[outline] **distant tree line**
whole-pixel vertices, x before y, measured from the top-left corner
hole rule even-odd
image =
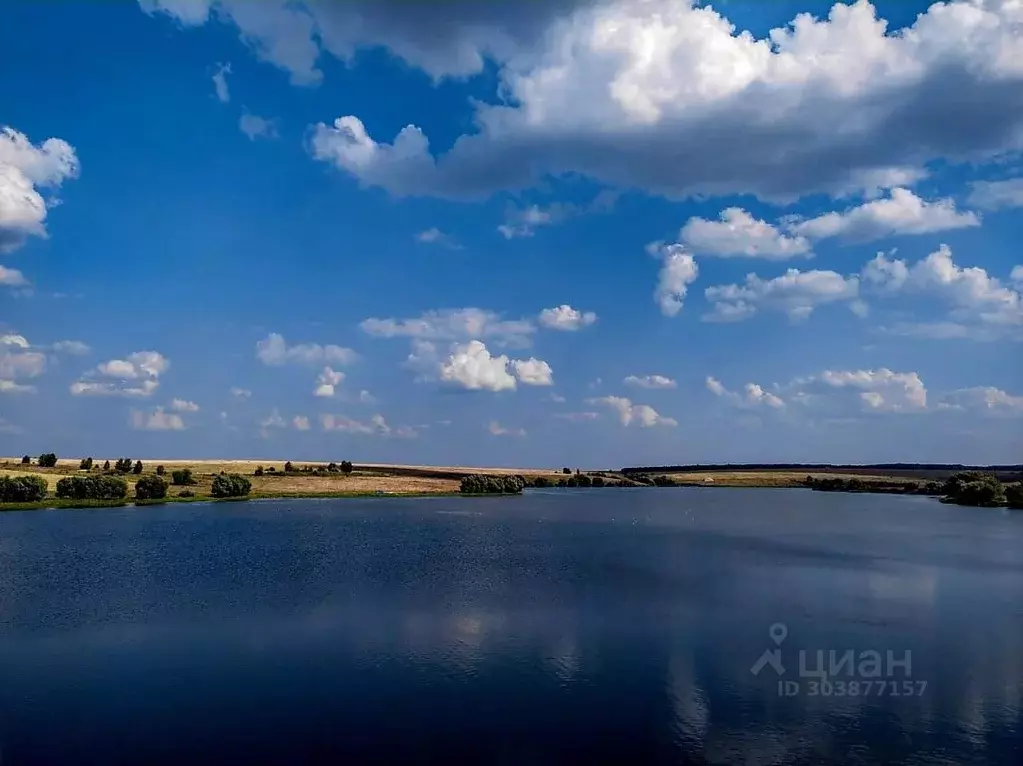
[[[925,482],[909,481],[869,480],[856,478],[833,477],[829,476],[815,477],[808,474],[802,482],[805,486],[818,491],[911,494],[943,495],[943,483],[934,481]]]
[[[517,475],[494,475],[474,474],[461,478],[460,490],[461,494],[520,494],[526,485],[524,477]]]

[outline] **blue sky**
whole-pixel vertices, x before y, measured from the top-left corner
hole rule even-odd
[[[540,466],[745,461],[923,461],[1018,462],[1023,444],[1023,164],[1023,13],[1010,2],[922,4],[723,3],[714,7],[662,0],[529,3],[288,3],[257,0],[144,0],[66,4],[59,15],[36,3],[8,4],[0,41],[9,61],[23,62],[0,85],[0,453],[317,459]]]

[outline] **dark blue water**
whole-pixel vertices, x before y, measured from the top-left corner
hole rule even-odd
[[[925,498],[830,494],[797,490],[551,490],[498,499],[266,501],[234,504],[0,514],[0,763],[11,764],[355,764],[359,763],[598,764],[1016,764],[1023,763],[1023,514],[944,506]],[[768,649],[781,666],[750,670]],[[854,651],[856,667],[827,663]],[[875,650],[881,669],[859,664]]]

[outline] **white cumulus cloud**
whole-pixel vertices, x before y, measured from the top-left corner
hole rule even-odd
[[[316,397],[333,397],[337,386],[339,386],[345,377],[344,373],[335,371],[328,366],[323,369],[316,381],[317,385],[313,392]]]
[[[652,243],[647,247],[647,251],[662,261],[657,284],[653,296],[663,315],[669,317],[675,317],[682,309],[689,285],[697,279],[699,271],[693,256],[680,244],[663,245],[662,243]]]
[[[776,409],[784,408],[785,404],[780,397],[763,389],[759,384],[747,383],[741,393],[729,390],[719,381],[709,375],[705,380],[706,387],[712,394],[725,400],[736,406],[752,408],[765,406]]]
[[[63,139],[51,138],[36,146],[23,134],[10,127],[1,127],[0,132],[0,253],[10,252],[20,247],[29,236],[47,237],[45,223],[48,212],[55,200],[44,198],[40,190],[59,188],[64,181],[78,176],[79,164],[74,148]],[[6,280],[25,279],[16,269],[6,269]]]
[[[200,409],[199,405],[192,401],[175,398],[172,401],[169,408],[177,412],[187,412],[191,413],[198,412]]]
[[[552,330],[573,331],[579,330],[596,322],[597,316],[594,312],[577,310],[566,304],[556,307],[542,310],[538,317],[539,325]]]
[[[833,271],[823,270],[802,271],[790,268],[784,275],[768,280],[762,279],[755,274],[748,274],[744,283],[707,287],[704,296],[713,304],[713,311],[703,316],[704,321],[741,321],[765,310],[781,311],[795,322],[809,317],[818,306],[839,301],[851,301],[857,298],[859,286],[857,277],[845,277]]]
[[[526,437],[526,431],[521,428],[509,428],[502,426],[496,421],[491,421],[489,424],[488,429],[491,434],[497,436],[505,436]]]
[[[596,405],[603,405],[617,412],[620,421],[623,426],[636,425],[643,428],[657,426],[663,426],[672,427],[677,426],[677,421],[671,418],[662,416],[648,405],[634,404],[627,398],[615,396],[608,396],[588,399],[588,403]]]
[[[665,376],[659,375],[653,375],[639,376],[632,375],[625,377],[623,384],[639,388],[652,389],[674,389],[677,385],[676,381]]]
[[[428,311],[418,317],[404,319],[392,318],[368,318],[360,323],[361,330],[370,335],[385,338],[406,337],[429,341],[446,340],[492,339],[508,345],[524,346],[529,344],[531,335],[537,331],[535,325],[530,320],[505,320],[498,313],[477,308],[469,307],[458,309],[444,309]]]
[[[690,218],[680,232],[681,240],[699,254],[723,257],[735,257],[739,256],[772,260],[785,260],[795,257],[812,255],[810,242],[803,236],[790,236],[765,221],[757,219],[741,208],[732,207],[722,211],[718,222],[696,217]]]

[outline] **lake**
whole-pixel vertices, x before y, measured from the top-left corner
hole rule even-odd
[[[534,490],[513,498],[287,500],[95,510],[0,513],[0,764],[20,764],[447,764],[1023,764],[1023,513],[947,506],[925,497],[817,493],[806,490],[652,489]]]

